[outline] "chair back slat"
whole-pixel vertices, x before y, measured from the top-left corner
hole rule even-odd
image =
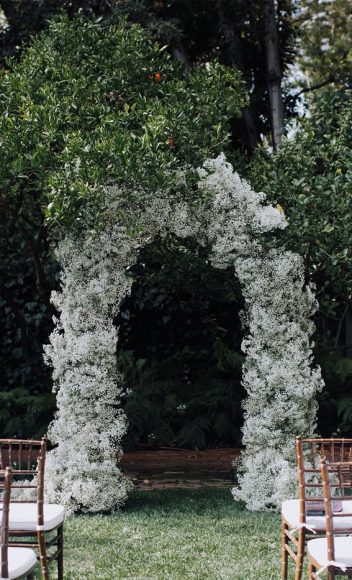
[[[317,461],[317,456],[316,447],[314,443],[312,443],[314,442],[310,443],[310,448],[312,456],[312,465],[314,469],[316,469]]]
[[[296,438],[296,449],[298,469],[299,494],[300,502],[300,523],[304,523],[306,518],[305,500],[306,492],[305,486],[306,484],[304,470],[304,463],[303,450],[300,438]]]
[[[39,441],[32,440],[0,439],[0,450],[1,464],[2,470],[9,466],[12,470],[12,489],[21,490],[34,490],[34,497],[17,497],[12,500],[14,502],[32,502],[37,504],[37,524],[41,526],[44,525],[44,476],[46,452],[47,443],[45,438]]]
[[[335,476],[342,480],[346,475],[349,481],[352,479],[352,461],[334,462],[336,463],[330,462],[325,458],[321,458],[321,475],[323,484],[324,502],[326,521],[327,555],[327,561],[335,561],[335,546],[334,529],[335,531],[334,519],[343,517],[352,519],[352,496],[343,496],[344,509],[344,513],[334,512],[333,507],[333,503],[334,497],[331,492],[331,479]],[[329,573],[334,576],[335,573],[329,570]],[[341,532],[340,525],[338,529],[339,534]],[[351,572],[350,567],[348,572]],[[346,507],[350,504],[349,508]]]
[[[45,456],[46,450],[46,441],[45,438],[39,441],[32,440],[0,439],[0,469],[6,469],[6,467],[11,467],[13,471],[13,477],[20,475],[25,475],[31,473],[38,473],[39,458]]]
[[[1,516],[0,521],[0,540],[1,562],[1,568],[0,570],[2,578],[8,578],[9,574],[8,567],[8,546],[9,524],[9,511],[11,491],[12,471],[10,467],[7,467],[6,470],[0,473],[0,488],[2,492]]]
[[[321,464],[321,460],[324,456],[328,462],[327,470],[333,469],[334,473],[334,478],[329,479],[330,493],[333,488],[334,493],[347,500],[348,494],[352,489],[352,471],[346,467],[348,461],[352,461],[352,439],[342,438],[315,438],[303,439],[297,436],[296,441],[296,448],[298,471],[299,494],[300,506],[300,524],[306,523],[307,517],[307,504],[311,512],[314,511],[312,501],[324,501],[324,484],[322,480]],[[346,523],[346,531],[351,532],[352,526]],[[343,517],[342,514],[335,514]]]
[[[18,456],[19,466],[23,465],[22,464],[22,443],[19,443],[18,452]]]
[[[326,458],[322,458],[321,463],[321,471],[323,484],[324,502],[326,525],[327,551],[328,552],[327,557],[328,561],[334,561],[335,559],[334,535],[333,518],[332,501],[330,483],[330,479],[327,461]]]
[[[37,484],[37,495],[38,525],[44,525],[44,484],[45,462],[45,456],[41,456],[39,460],[39,470]]]
[[[28,457],[28,469],[31,469],[33,458],[32,459],[33,451],[33,447],[32,444],[29,448]]]

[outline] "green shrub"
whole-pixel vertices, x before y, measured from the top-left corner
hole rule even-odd
[[[305,257],[307,276],[316,283],[319,311],[317,316],[316,359],[322,366],[327,388],[322,395],[320,409],[320,428],[323,433],[340,432],[352,435],[352,415],[347,409],[347,398],[350,394],[352,385],[352,314],[351,307],[352,285],[351,236],[352,212],[352,91],[326,90],[312,100],[309,115],[300,121],[293,136],[283,142],[277,154],[270,161],[261,151],[251,166],[250,180],[255,188],[262,189],[273,199],[283,206],[289,222],[289,227],[283,234],[281,241]]]
[[[99,193],[105,183],[112,181],[128,186],[144,187],[150,190],[169,185],[170,171],[181,163],[191,162],[195,164],[227,147],[229,117],[239,114],[246,101],[243,84],[237,71],[215,64],[188,72],[170,58],[165,49],[151,41],[141,27],[121,22],[119,26],[103,27],[82,17],[70,21],[64,15],[52,22],[49,32],[36,38],[19,63],[13,65],[12,71],[2,71],[0,82],[0,175],[4,204],[14,207],[21,203],[21,212],[30,212],[32,197],[38,197],[48,225],[59,224],[66,227],[79,222],[83,205],[91,204],[97,221],[101,206]]]

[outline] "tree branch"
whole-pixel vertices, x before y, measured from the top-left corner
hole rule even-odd
[[[20,220],[18,224],[19,229],[23,235],[27,242],[32,256],[35,269],[36,279],[36,286],[39,294],[44,303],[48,306],[50,306],[50,301],[44,279],[44,273],[43,268],[37,247],[35,242],[28,231]]]
[[[340,317],[337,333],[335,339],[335,348],[338,347],[339,341],[343,326],[343,323],[347,314],[350,304],[349,302],[348,302],[345,308],[341,318]]]
[[[240,38],[237,31],[235,29],[234,24],[230,22],[226,10],[228,4],[222,0],[218,0],[217,9],[220,30],[222,34],[224,47],[226,51],[227,56],[232,67],[241,71],[246,82],[249,93],[250,83],[248,77],[248,72],[245,67]],[[252,152],[261,139],[257,125],[254,112],[253,104],[252,103],[244,109],[243,116],[247,138],[248,145],[247,148],[249,152]]]
[[[297,93],[293,96],[296,98],[302,94],[308,92],[316,90],[325,86],[335,81],[334,77],[331,77],[321,82],[302,89]]]

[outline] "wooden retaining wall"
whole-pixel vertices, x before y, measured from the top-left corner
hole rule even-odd
[[[146,490],[152,489],[218,487],[231,487],[234,483],[234,463],[239,459],[240,449],[236,448],[209,449],[198,451],[186,449],[163,448],[154,450],[146,448],[124,454],[121,465],[124,472],[133,482],[136,488]]]

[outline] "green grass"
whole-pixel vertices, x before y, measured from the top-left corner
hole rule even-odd
[[[100,580],[128,579],[132,580],[193,579],[278,580],[280,576],[280,519],[278,515],[267,513],[253,513],[246,511],[242,505],[234,502],[229,490],[173,490],[142,492],[133,492],[123,510],[116,515],[79,516],[68,518],[65,527],[65,580],[91,579]]]

